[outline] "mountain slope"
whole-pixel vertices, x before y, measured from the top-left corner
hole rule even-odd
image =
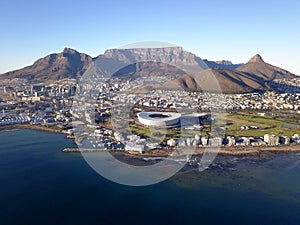
[[[253,57],[245,64],[241,66],[234,70],[218,69],[212,69],[199,72],[194,78],[198,86],[198,90],[204,89],[207,91],[216,91],[220,90],[216,86],[212,78],[212,73],[218,82],[223,93],[241,93],[257,91],[262,91],[266,90],[270,88],[269,82],[275,79],[283,79],[281,78],[290,79],[295,78],[295,75],[287,71],[264,62],[261,56],[257,54]]]
[[[81,76],[85,71],[92,61],[92,57],[83,53],[80,53],[74,50],[66,47],[62,53],[58,53],[51,54],[34,62],[33,65],[17,70],[5,73],[6,74],[1,75],[1,78],[24,78],[30,80],[42,82],[45,81],[50,81],[62,79],[67,78],[76,78]]]
[[[145,63],[141,66],[135,63],[117,72],[114,76],[127,78],[137,76],[142,76],[153,75],[155,70],[155,76],[167,76],[171,74],[175,75],[176,79],[164,83],[160,86],[166,89],[179,89],[201,91],[209,91],[213,92],[222,90],[225,93],[241,93],[257,91],[263,91],[269,89],[268,83],[275,78],[281,77],[292,78],[294,75],[277,67],[274,67],[264,62],[259,55],[254,56],[250,61],[234,70],[215,68],[211,69],[204,65],[202,60],[193,54],[183,51],[182,48],[171,48],[164,52],[166,50],[157,50],[151,52],[148,50],[135,49],[134,51],[130,50],[115,50],[109,52],[109,57],[113,58],[116,60],[122,60],[129,63],[134,62],[138,59],[147,61],[152,60],[160,60],[164,62],[159,65],[155,65],[153,64],[150,66]],[[219,62],[224,64],[233,65],[229,62]],[[170,67],[166,67],[166,65],[174,65],[175,68]],[[155,58],[157,54],[160,58]],[[179,64],[181,68],[177,68]],[[154,85],[157,87],[160,85]]]
[[[211,61],[204,59],[203,61],[206,63],[209,68],[217,69],[221,69],[234,70],[239,67],[243,65],[244,64],[234,64],[230,61],[226,60],[218,61]]]
[[[213,92],[217,91],[222,90],[223,93],[240,93],[258,91],[267,89],[265,82],[265,80],[252,74],[248,74],[241,72],[232,70],[212,69],[202,71],[194,77],[195,80],[198,85],[199,90],[203,90]],[[215,80],[219,81],[217,86]]]
[[[253,57],[245,64],[237,68],[236,70],[242,72],[250,74],[254,74],[268,81],[275,79],[281,79],[283,78],[290,79],[295,77],[295,75],[285,70],[275,66],[269,64],[264,62],[262,58],[259,54],[258,54]]]

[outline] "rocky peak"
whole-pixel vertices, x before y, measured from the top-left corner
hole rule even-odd
[[[63,53],[64,54],[71,54],[72,55],[77,54],[79,53],[75,50],[71,48],[66,48],[68,47],[64,48]]]
[[[233,63],[231,61],[227,60],[223,60],[219,61],[216,61],[217,64],[226,65],[233,65]]]
[[[264,61],[260,55],[258,54],[257,54],[251,58],[248,62],[249,63],[264,63]]]

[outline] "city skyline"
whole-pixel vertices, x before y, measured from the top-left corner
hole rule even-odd
[[[0,74],[32,64],[35,60],[51,53],[61,52],[64,47],[70,47],[95,57],[102,53],[107,49],[119,47],[128,44],[141,41],[160,41],[172,43],[183,47],[204,59],[215,60],[229,60],[235,63],[245,63],[254,55],[258,53],[269,63],[288,70],[295,74],[300,74],[299,58],[298,54],[300,47],[298,43],[300,32],[295,28],[300,26],[300,17],[299,13],[300,3],[294,0],[284,2],[278,1],[253,1],[249,2],[227,1],[200,2],[188,1],[183,5],[176,1],[168,1],[160,2],[156,1],[146,2],[142,5],[137,1],[113,1],[107,2],[91,0],[85,3],[77,1],[39,1],[33,0],[21,2],[15,0],[1,3],[2,12],[0,25],[5,34],[1,36],[0,40],[3,44],[0,57]]]

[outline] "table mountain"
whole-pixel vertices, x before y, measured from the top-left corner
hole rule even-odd
[[[1,75],[0,78],[25,78],[31,81],[40,82],[53,81],[66,78],[80,78],[88,68],[92,65],[97,69],[101,69],[101,73],[110,76],[121,77],[148,76],[175,76],[174,80],[164,83],[162,87],[170,89],[182,88],[186,90],[197,91],[219,91],[215,84],[215,78],[224,93],[240,93],[256,91],[263,91],[269,89],[269,82],[277,78],[284,78],[288,79],[296,77],[295,75],[285,70],[264,62],[260,55],[256,55],[249,60],[246,64],[234,64],[229,61],[214,61],[203,60],[194,54],[184,50],[180,47],[168,47],[166,48],[158,48],[110,49],[105,51],[105,53],[95,58],[83,53],[81,53],[69,48],[65,48],[63,52],[49,55],[36,61],[33,65]],[[98,72],[92,69],[89,71]]]

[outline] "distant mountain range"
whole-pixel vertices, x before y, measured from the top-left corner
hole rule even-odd
[[[171,89],[178,87],[194,91],[203,91],[203,87],[208,91],[215,91],[216,88],[208,82],[212,77],[212,73],[217,80],[221,88],[224,93],[240,93],[256,91],[262,91],[270,89],[269,82],[277,78],[281,78],[290,79],[295,77],[295,75],[283,69],[276,67],[264,62],[260,55],[256,55],[249,60],[246,64],[234,64],[229,61],[213,61],[203,60],[194,54],[184,50],[180,47],[168,47],[166,48],[156,48],[146,49],[142,48],[126,49],[112,49],[106,50],[104,54],[94,58],[88,55],[66,47],[62,53],[51,54],[34,62],[33,65],[17,70],[0,75],[0,79],[5,78],[25,78],[32,82],[45,82],[58,80],[66,78],[80,78],[93,62],[101,66],[102,72],[113,70],[123,69],[117,72],[117,76],[131,76],[141,74],[155,73],[154,68],[159,68],[146,63],[141,63],[138,61],[149,61],[147,62],[159,61],[168,66],[168,73],[177,73],[177,79],[170,81],[163,86]],[[156,75],[162,76],[166,75],[166,70],[161,71],[163,67],[160,64],[160,68],[156,71]],[[181,71],[169,68],[171,66],[179,68]]]

